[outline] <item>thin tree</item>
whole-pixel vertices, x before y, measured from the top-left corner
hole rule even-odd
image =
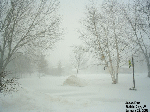
[[[137,0],[133,2],[126,5],[127,6],[123,8],[124,13],[126,20],[127,18],[127,22],[130,26],[130,30],[131,28],[132,33],[129,34],[131,35],[129,35],[132,42],[135,43],[138,51],[143,54],[147,64],[148,73],[148,77],[150,77],[150,42],[149,44],[150,40],[150,1],[148,0]]]
[[[84,47],[80,45],[78,46],[73,46],[73,54],[71,58],[73,58],[71,60],[73,65],[76,70],[77,75],[79,73],[79,69],[80,70],[85,68],[87,63],[89,59],[88,58],[90,57],[87,57],[87,52],[86,52]]]

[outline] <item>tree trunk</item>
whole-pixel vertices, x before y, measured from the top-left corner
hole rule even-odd
[[[0,94],[2,90],[2,78],[0,73]]]
[[[3,64],[1,59],[0,62],[0,93],[2,90],[2,81],[3,69]]]
[[[112,79],[112,84],[116,84],[116,79],[114,70],[112,68],[112,75],[111,73]]]
[[[150,79],[150,64],[147,64],[148,72],[148,76]]]
[[[118,83],[118,73],[116,73],[116,83]]]
[[[118,83],[118,79],[119,67],[119,61],[120,63],[119,54],[118,47],[118,43],[116,41],[117,46],[116,44],[117,48],[116,47],[117,51],[117,62],[116,75],[116,83]]]
[[[0,92],[1,92],[3,88],[2,87],[2,79],[3,75],[2,77],[3,73],[3,70],[4,69],[0,68]]]
[[[112,74],[112,84],[116,84],[116,81],[115,74]]]
[[[148,55],[145,55],[146,60],[147,64],[148,76],[150,79],[150,61]]]
[[[118,78],[119,66],[120,58],[119,57],[119,53],[118,42],[116,33],[115,28],[116,30],[115,26],[115,22],[113,20],[114,29],[115,41],[116,47],[117,61],[116,75],[116,83],[118,83]]]
[[[110,62],[111,70],[111,74],[112,80],[112,84],[116,84],[116,80],[115,73],[112,63],[112,61]]]

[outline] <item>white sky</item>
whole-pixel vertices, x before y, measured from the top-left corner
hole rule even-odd
[[[60,61],[64,64],[67,63],[69,63],[71,50],[70,46],[78,44],[81,44],[81,41],[78,39],[79,35],[77,32],[80,27],[79,20],[83,18],[85,10],[86,5],[89,3],[89,0],[60,0],[60,7],[59,12],[60,10],[60,14],[62,17],[62,25],[64,29],[64,34],[62,38],[63,38],[63,40],[57,43],[56,43],[55,47],[48,57],[47,56],[49,63],[55,66],[59,63],[57,62]],[[104,0],[99,0],[99,2],[102,2]]]

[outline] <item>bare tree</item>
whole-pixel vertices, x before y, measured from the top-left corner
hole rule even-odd
[[[137,0],[127,5],[127,6],[123,8],[125,17],[127,20],[127,21],[131,28],[130,28],[132,32],[130,36],[132,42],[135,43],[139,51],[144,55],[147,65],[148,73],[148,77],[150,77],[150,1],[148,0]]]
[[[83,22],[84,30],[84,32],[81,32],[81,39],[83,39],[86,44],[87,45],[88,45],[90,50],[88,51],[92,51],[94,55],[94,57],[98,59],[99,63],[99,65],[103,65],[107,67],[111,76],[113,84],[118,83],[118,79],[119,67],[123,64],[127,62],[126,58],[127,60],[128,55],[132,55],[130,53],[126,54],[127,52],[131,52],[128,50],[131,49],[131,46],[129,41],[127,37],[126,31],[127,31],[125,27],[123,26],[126,26],[125,21],[123,18],[121,7],[121,4],[117,3],[118,2],[111,0],[113,1],[105,1],[102,6],[101,9],[97,10],[99,9],[93,5],[89,7],[87,7],[87,16]]]
[[[73,56],[71,58],[72,63],[75,68],[77,72],[78,75],[79,71],[80,70],[85,68],[87,63],[89,59],[88,58],[90,57],[87,57],[87,53],[84,48],[84,47],[80,45],[78,46],[73,46]]]
[[[48,48],[51,48],[59,39],[60,34],[59,29],[60,20],[56,12],[58,8],[59,3],[58,0],[50,0],[52,1],[44,0],[39,0],[38,2],[34,0],[1,0],[0,3],[0,86],[2,82],[3,73],[9,62],[16,58],[14,55],[17,52],[21,52],[27,49],[28,48],[33,48],[41,50]]]

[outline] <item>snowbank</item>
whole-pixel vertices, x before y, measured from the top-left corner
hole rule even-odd
[[[87,84],[85,80],[79,78],[74,75],[69,76],[64,82],[63,85],[77,86],[82,87],[82,86],[86,86]]]

